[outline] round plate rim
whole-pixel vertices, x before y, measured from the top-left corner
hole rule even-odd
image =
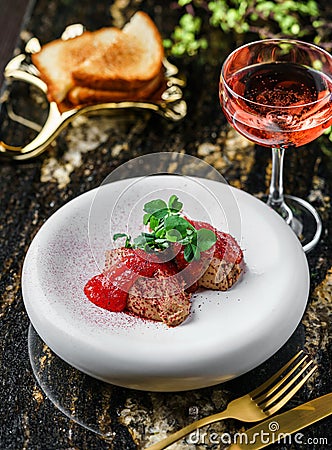
[[[299,260],[302,264],[303,278],[303,289],[301,301],[297,300],[296,309],[286,327],[282,331],[280,337],[274,330],[270,340],[274,341],[266,344],[266,350],[260,352],[256,355],[252,355],[252,348],[259,346],[262,336],[269,332],[269,324],[262,325],[261,333],[252,335],[247,345],[241,339],[230,348],[221,353],[218,349],[218,342],[212,343],[205,353],[199,352],[198,358],[183,355],[181,346],[175,351],[162,354],[163,358],[153,362],[157,355],[153,350],[159,345],[151,346],[149,360],[141,361],[147,353],[145,348],[125,355],[118,349],[113,352],[107,351],[84,339],[80,341],[77,337],[64,329],[53,324],[54,329],[49,331],[50,322],[46,321],[48,327],[43,323],[44,317],[39,317],[32,305],[31,288],[27,282],[27,277],[36,272],[36,265],[32,264],[41,234],[49,227],[51,222],[58,220],[60,216],[73,208],[83,198],[93,198],[99,188],[95,188],[80,195],[64,205],[51,216],[43,225],[34,238],[29,248],[24,262],[22,274],[22,288],[24,303],[31,321],[37,332],[49,347],[59,356],[67,362],[82,371],[97,378],[123,386],[147,390],[160,390],[165,391],[184,390],[198,388],[216,384],[239,375],[257,366],[277,351],[288,339],[294,331],[304,312],[309,292],[309,273],[307,261],[300,244],[294,235],[290,240],[297,249]],[[261,208],[273,216],[275,223],[283,223],[281,219],[263,203],[249,194],[236,188],[226,185],[234,194],[237,199],[259,202]],[[64,345],[65,340],[75,346],[85,345],[85,353],[91,353],[92,357],[84,357],[81,362],[79,357],[82,350],[74,351],[72,355]],[[224,373],[221,365],[217,362],[218,357],[223,358],[228,369],[228,373]],[[245,352],[249,352],[252,357],[237,365],[236,361],[242,359]],[[121,377],[121,372],[126,365],[128,370]],[[122,180],[111,184],[120,183],[126,184],[127,180]],[[108,363],[102,362],[103,358],[109,358]],[[58,337],[60,333],[61,344],[57,343]],[[234,373],[229,372],[233,364]],[[208,184],[217,182],[206,180]],[[120,367],[112,369],[112,364]],[[285,233],[291,235],[291,229]],[[153,178],[166,176],[158,175]],[[115,336],[110,337],[111,342]],[[288,230],[288,226],[283,229]]]

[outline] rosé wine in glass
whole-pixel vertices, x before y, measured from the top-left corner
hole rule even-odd
[[[267,204],[284,217],[301,239],[305,251],[311,250],[318,242],[322,227],[319,215],[309,203],[296,197],[283,195],[283,161],[285,149],[299,147],[317,139],[332,123],[332,57],[322,49],[312,44],[293,40],[279,39],[267,39],[242,46],[230,54],[224,63],[221,71],[219,95],[222,108],[229,123],[241,134],[256,144],[272,148],[272,175]]]

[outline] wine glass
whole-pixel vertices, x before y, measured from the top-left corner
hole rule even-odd
[[[283,163],[285,149],[299,147],[312,141],[322,134],[332,123],[332,57],[324,50],[312,44],[295,40],[283,39],[267,39],[246,44],[232,52],[225,61],[221,69],[219,93],[221,105],[229,123],[245,137],[257,144],[272,148],[272,173],[267,204],[279,213],[292,228],[301,240],[304,251],[310,251],[318,242],[322,228],[321,220],[316,210],[305,200],[292,196],[283,196]]]

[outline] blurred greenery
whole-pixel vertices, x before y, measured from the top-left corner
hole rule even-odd
[[[212,1],[198,0],[179,0],[173,4],[181,10],[179,21],[169,38],[164,40],[164,45],[170,54],[177,56],[187,55],[191,56],[196,54],[200,50],[205,50],[210,46],[208,29],[219,29],[226,35],[231,35],[233,42],[238,44],[242,42],[245,35],[249,33],[255,35],[259,38],[284,37],[302,38],[306,36],[310,37],[315,44],[320,44],[331,32],[331,24],[327,21],[316,0],[216,0]]]

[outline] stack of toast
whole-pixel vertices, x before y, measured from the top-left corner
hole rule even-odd
[[[163,63],[164,53],[162,39],[157,28],[148,15],[141,11],[136,13],[126,25],[121,29],[113,27],[103,28],[93,32],[86,31],[80,36],[66,40],[59,39],[44,45],[38,53],[32,55],[32,60],[40,73],[40,78],[48,85],[48,100],[56,102],[61,111],[82,105],[105,102],[134,101],[147,100],[155,96],[164,82]]]

